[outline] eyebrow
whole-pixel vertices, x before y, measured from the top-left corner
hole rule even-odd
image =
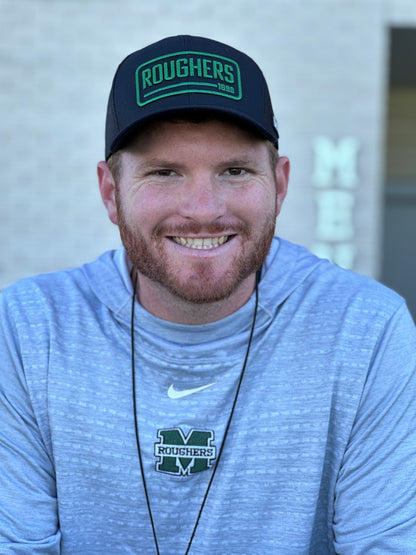
[[[135,171],[146,170],[156,168],[171,168],[176,167],[174,168],[182,167],[183,164],[176,162],[172,160],[159,157],[152,158],[138,161],[134,164]]]
[[[243,166],[252,165],[256,158],[254,157],[252,158],[233,158],[226,160],[223,162],[221,162],[221,165],[223,165],[231,167],[236,167]]]
[[[185,164],[174,159],[170,159],[159,157],[154,157],[149,159],[143,160],[137,163],[137,167],[171,167],[173,166],[177,167],[181,167]],[[243,157],[225,159],[218,162],[218,165],[231,167],[251,165],[256,162],[256,157],[253,156],[252,158]]]

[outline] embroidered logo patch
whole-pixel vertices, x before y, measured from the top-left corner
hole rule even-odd
[[[139,66],[136,71],[137,105],[143,106],[154,101],[174,95],[192,92],[219,95],[238,100],[242,99],[241,76],[239,65],[234,60],[220,56],[201,52],[182,51],[153,59]]]
[[[157,436],[160,440],[159,444],[155,442],[154,455],[160,459],[156,464],[156,470],[160,472],[180,476],[184,476],[194,474],[206,470],[210,468],[216,456],[216,448],[212,443],[214,439],[214,432],[203,430],[190,430],[186,436],[181,428],[158,430]]]

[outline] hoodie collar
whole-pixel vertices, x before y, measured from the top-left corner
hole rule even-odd
[[[256,327],[256,333],[265,328],[276,315],[281,305],[288,297],[309,275],[321,261],[303,248],[275,236],[262,271],[262,278],[259,285],[259,303]],[[105,252],[95,263],[85,265],[83,268],[91,287],[101,302],[109,308],[120,321],[130,325],[133,288],[130,277],[131,264],[128,259],[124,248],[122,246],[119,250]],[[223,330],[225,336],[235,336],[250,327],[254,307],[255,297],[254,292],[248,302],[234,313],[218,321],[202,325],[185,325],[162,320],[151,314],[138,304],[136,304],[136,324],[143,329],[175,342],[183,343],[184,339],[191,344],[205,342],[214,336],[218,337],[219,329]]]

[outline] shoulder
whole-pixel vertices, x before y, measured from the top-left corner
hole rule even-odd
[[[10,317],[18,319],[21,323],[38,321],[46,318],[53,312],[58,312],[64,309],[69,310],[81,304],[93,304],[97,298],[93,277],[107,273],[114,282],[116,272],[113,261],[114,251],[108,251],[95,261],[79,267],[38,275],[20,280],[4,289],[0,295],[0,309]]]
[[[405,307],[405,301],[399,294],[374,279],[337,266],[324,259],[311,275],[311,279],[315,285],[317,296],[327,305],[352,311],[358,311],[362,314],[373,315],[377,314],[388,319],[400,309]]]
[[[373,279],[342,268],[325,259],[321,259],[310,253],[307,249],[283,240],[279,240],[279,246],[272,251],[265,277],[265,293],[273,304],[285,302],[298,316],[303,315],[323,321],[327,318],[348,322],[358,318],[362,321],[378,319],[385,321],[389,319],[399,310],[406,310],[405,302],[402,297],[392,290]]]

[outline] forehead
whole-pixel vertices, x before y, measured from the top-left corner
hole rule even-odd
[[[152,144],[158,143],[162,146],[172,140],[178,140],[178,137],[187,138],[198,135],[203,137],[204,135],[208,136],[215,142],[222,142],[227,141],[236,145],[239,143],[247,146],[265,144],[269,142],[248,126],[235,119],[216,116],[216,115],[200,113],[192,114],[165,118],[150,122],[140,128],[131,138],[124,150],[139,153],[148,150]]]

